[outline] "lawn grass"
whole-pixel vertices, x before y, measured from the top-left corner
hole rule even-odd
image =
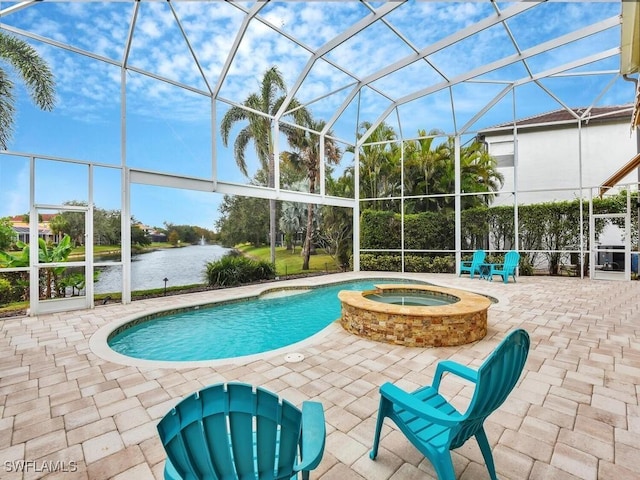
[[[120,245],[94,245],[93,249],[94,251],[94,256],[104,256],[111,255],[116,256],[120,255],[121,251]],[[173,245],[167,242],[154,242],[149,245],[144,247],[137,246],[133,246],[132,249],[136,254],[146,250],[154,250],[162,248],[166,249],[171,248],[175,248]],[[74,247],[71,253],[70,257],[84,257],[85,251],[85,246]],[[187,246],[186,244],[181,246]]]
[[[301,256],[301,250],[298,246],[294,253],[284,247],[276,247],[276,273],[280,276],[296,275],[306,273],[313,273],[334,272],[339,270],[333,258],[320,249],[316,249],[316,254],[310,256],[309,270],[302,270],[303,259]],[[234,247],[245,255],[258,260],[270,262],[270,246],[255,247],[248,244],[244,244]]]

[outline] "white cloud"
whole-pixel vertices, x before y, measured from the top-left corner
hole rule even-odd
[[[43,2],[15,15],[17,25],[49,38],[68,43],[117,60],[122,58],[133,9],[132,3],[67,2],[59,4]],[[167,2],[142,2],[129,60],[132,65],[200,89],[206,89]],[[292,87],[311,54],[254,18],[243,38],[222,91],[224,97],[239,103],[258,88],[264,71],[273,65],[279,67],[288,85]],[[120,72],[118,68],[45,46],[39,48],[50,62],[58,80],[61,111],[97,122],[105,106],[118,107],[120,96]],[[244,16],[235,4],[224,2],[172,2],[211,86],[215,86]],[[359,2],[269,2],[259,15],[312,48],[318,48],[369,14],[369,10]],[[387,16],[386,20],[408,37],[417,48],[421,48],[493,13],[493,7],[485,2],[408,2]],[[544,41],[549,35],[574,29],[619,11],[619,5],[551,2],[537,7],[509,22],[518,42],[525,46]],[[411,54],[412,50],[394,35],[389,28],[379,22],[329,53],[328,57],[357,76],[363,76],[381,69],[393,61]],[[208,101],[196,95],[176,95],[177,88],[152,79],[142,79],[138,74],[128,74],[127,107],[154,116],[146,102],[182,121],[202,120],[210,113],[201,107]],[[467,41],[433,56],[437,66],[450,76],[512,53],[514,49],[506,40],[506,33],[500,25],[482,32]],[[296,96],[304,101],[313,100],[353,81],[343,73],[320,59]],[[426,75],[424,70],[411,66],[375,84],[394,99],[440,80],[437,74]],[[590,51],[591,46],[587,43],[549,53],[548,65],[566,61]],[[349,90],[345,91],[312,105],[313,114],[328,119]],[[389,104],[378,95],[366,94],[363,116],[376,115]],[[474,100],[461,100],[460,105],[473,109]],[[11,24],[13,15],[5,19]]]
[[[138,23],[136,33],[140,32],[143,36],[150,37],[146,40],[159,38],[162,34],[162,30],[160,26],[154,19],[145,18],[145,19]]]

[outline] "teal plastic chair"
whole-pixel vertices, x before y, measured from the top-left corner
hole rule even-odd
[[[510,333],[490,355],[478,370],[450,361],[443,361],[438,364],[433,384],[409,393],[387,382],[380,389],[381,397],[372,450],[369,456],[374,460],[378,453],[381,428],[385,417],[391,419],[411,442],[433,465],[440,480],[455,480],[455,475],[450,451],[463,445],[472,436],[476,437],[492,480],[497,480],[491,449],[483,425],[485,419],[503,403],[519,379],[527,357],[530,343],[529,337],[526,331],[519,329]],[[438,391],[444,372],[449,372],[474,383],[476,388],[466,413],[458,412]]]
[[[162,418],[157,427],[160,438],[167,454],[164,474],[166,479],[214,480],[247,479],[269,479],[280,480],[297,478],[300,471],[304,480],[309,479],[309,471],[317,467],[323,456],[326,431],[322,404],[315,402],[303,402],[301,410],[267,390],[240,383],[212,385],[185,398]]]
[[[490,268],[489,275],[489,280],[492,281],[494,275],[498,275],[502,276],[504,283],[508,283],[509,276],[512,276],[515,283],[516,279],[515,273],[519,263],[520,258],[520,254],[516,251],[508,251],[505,256],[504,263],[500,264],[492,264]]]
[[[459,277],[464,272],[470,272],[470,278],[474,278],[475,273],[481,274],[480,265],[484,262],[486,255],[485,250],[476,250],[473,254],[471,261],[460,261],[460,270]]]

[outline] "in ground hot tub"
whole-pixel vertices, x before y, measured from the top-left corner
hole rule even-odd
[[[347,331],[369,339],[399,345],[416,347],[437,346],[454,346],[473,342],[483,338],[487,331],[487,312],[491,302],[487,297],[460,290],[429,285],[388,284],[390,285],[376,285],[376,290],[360,291],[341,291],[338,295],[342,305],[341,324]]]

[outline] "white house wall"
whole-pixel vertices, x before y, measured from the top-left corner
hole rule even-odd
[[[596,127],[583,128],[583,155],[586,159],[583,168],[587,186],[599,186],[608,178],[637,154],[637,145],[635,132],[631,132],[628,121],[623,123],[600,125]],[[637,181],[638,177],[635,172],[623,179],[620,183],[623,184]]]
[[[636,139],[630,135],[629,124],[625,123],[599,124],[583,126],[580,134],[577,126],[528,129],[519,130],[517,136],[518,188],[518,203],[523,204],[547,201],[576,199],[580,194],[580,157],[582,157],[582,188],[598,187],[603,181],[636,154]],[[515,167],[498,167],[505,177],[502,192],[496,199],[494,205],[513,205],[514,177]],[[490,153],[504,154],[504,145],[513,140],[513,132],[506,134],[485,133],[485,137]],[[623,183],[637,180],[637,175],[633,173],[621,182]],[[580,135],[582,144],[580,149]]]

